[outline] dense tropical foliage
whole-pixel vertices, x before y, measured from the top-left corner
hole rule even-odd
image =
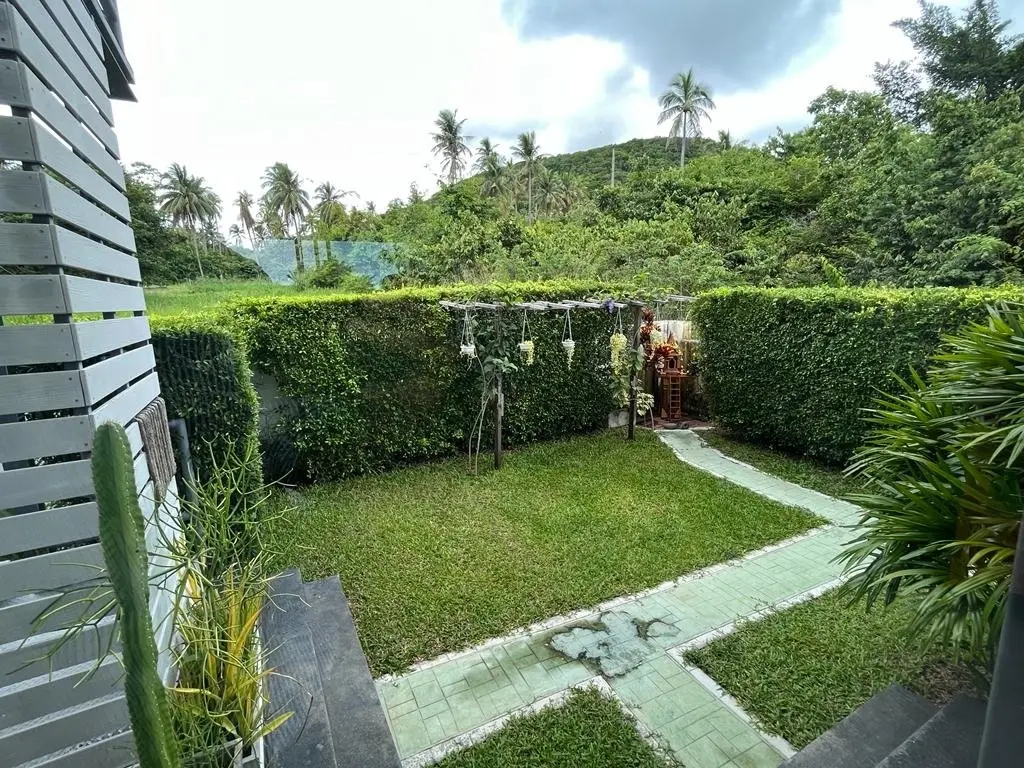
[[[427,197],[413,184],[407,199],[395,199],[380,213],[370,204],[352,204],[329,182],[319,184],[312,198],[300,175],[281,162],[268,167],[261,199],[243,192],[234,200],[232,239],[255,249],[268,237],[296,241],[296,274],[304,268],[299,240],[313,241],[315,260],[332,260],[331,241],[383,242],[400,273],[389,280],[409,285],[550,278],[623,279],[688,293],[718,286],[887,285],[991,285],[1020,281],[1024,227],[1024,41],[1009,34],[993,0],[976,0],[958,15],[945,6],[923,1],[920,17],[897,24],[915,46],[916,59],[877,65],[874,91],[828,90],[809,105],[811,123],[805,130],[777,133],[760,146],[750,146],[722,130],[715,139],[697,135],[713,104],[711,90],[692,70],[676,75],[661,102],[670,137],[641,140],[546,158],[534,131],[523,131],[510,146],[501,147],[488,136],[473,140],[457,110],[441,110],[430,133],[439,167],[439,191]],[[164,180],[158,186],[164,217],[199,245],[216,236],[217,206],[196,206]]]
[[[868,482],[868,492],[855,498],[866,510],[858,537],[849,547],[845,557],[854,574],[851,584],[857,595],[889,603],[902,593],[917,595],[914,631],[925,639],[946,643],[974,657],[987,658],[998,641],[1021,523],[1024,440],[1024,389],[1020,374],[1024,361],[1024,315],[1019,307],[993,311],[987,323],[972,324],[950,340],[947,350],[937,356],[926,380],[914,374],[900,394],[880,399],[872,415],[875,429],[851,469]]]

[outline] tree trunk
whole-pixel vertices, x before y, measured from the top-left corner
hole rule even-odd
[[[528,220],[533,223],[534,217],[534,200],[532,191],[533,175],[532,168],[528,172]]]
[[[194,252],[198,266],[200,279],[204,278],[204,273],[198,245],[198,234],[194,229],[192,232],[192,241]]]
[[[314,232],[313,241],[314,261],[316,269],[321,266],[319,247],[319,243],[317,239],[316,234]]]
[[[687,133],[688,126],[686,121],[684,118],[681,142],[681,161],[680,166],[685,168],[686,155]]]
[[[334,260],[333,257],[331,241],[330,236],[325,241],[326,257],[326,261],[330,262]]]
[[[305,268],[301,247],[300,235],[297,233],[294,239],[294,247],[296,263],[296,274],[300,274],[304,272]]]

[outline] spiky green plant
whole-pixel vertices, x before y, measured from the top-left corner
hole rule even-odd
[[[1001,630],[1024,502],[1024,316],[1020,307],[992,310],[988,322],[969,326],[950,339],[926,378],[915,374],[903,384],[903,393],[879,400],[869,419],[875,428],[849,471],[867,481],[867,492],[851,499],[865,508],[858,535],[842,556],[853,576],[849,586],[856,596],[889,603],[902,593],[918,598],[911,632],[928,642],[948,643],[965,656],[990,661]]]
[[[100,426],[95,433],[91,466],[99,511],[99,533],[104,560],[118,608],[125,678],[125,691],[134,738],[141,768],[179,768],[180,760],[170,718],[166,692],[157,672],[157,652],[149,605],[148,560],[145,541],[144,524],[135,483],[131,450],[124,429],[119,424],[108,422]]]

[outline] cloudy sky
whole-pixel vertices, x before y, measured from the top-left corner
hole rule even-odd
[[[261,171],[274,161],[286,161],[312,185],[327,180],[383,207],[391,198],[407,196],[411,181],[431,190],[437,175],[429,134],[439,108],[457,108],[473,137],[488,135],[505,147],[520,130],[536,129],[543,152],[554,153],[665,133],[657,124],[657,96],[674,73],[692,67],[713,89],[718,105],[710,131],[729,129],[735,138],[761,140],[778,125],[793,129],[806,122],[806,104],[828,86],[868,88],[873,61],[907,58],[909,47],[890,22],[916,13],[916,0],[429,0],[175,0],[119,0],[126,48],[136,74],[138,103],[118,104],[115,115],[125,162],[144,161],[163,169],[176,160],[206,179],[226,202],[244,188],[258,193]],[[1005,0],[1007,8],[1024,6],[1024,0]]]

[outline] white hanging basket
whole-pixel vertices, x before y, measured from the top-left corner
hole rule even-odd
[[[576,343],[573,339],[569,338],[562,341],[562,346],[566,354],[568,366],[571,367],[573,359]]]

